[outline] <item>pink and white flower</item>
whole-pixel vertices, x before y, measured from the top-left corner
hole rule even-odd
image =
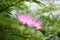
[[[42,22],[43,21],[39,20],[35,21],[33,17],[31,15],[27,14],[21,14],[17,16],[17,18],[21,24],[25,25],[26,24],[29,26],[37,28],[41,28]]]
[[[32,26],[34,26],[38,29],[41,28],[42,24],[42,21],[40,20],[35,21],[35,24]]]

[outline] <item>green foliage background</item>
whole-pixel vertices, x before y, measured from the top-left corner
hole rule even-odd
[[[59,40],[60,38],[60,18],[57,17],[59,16],[55,17],[51,14],[53,12],[51,11],[59,10],[60,8],[57,9],[53,8],[52,9],[53,3],[53,2],[50,3],[50,7],[46,7],[45,4],[42,3],[38,1],[34,0],[32,0],[33,3],[34,2],[43,7],[44,8],[40,11],[35,12],[33,15],[37,20],[39,18],[36,18],[36,17],[38,14],[40,18],[39,19],[41,19],[43,22],[42,27],[43,28],[39,29],[32,28],[26,25],[23,25],[19,24],[18,20],[14,17],[10,16],[12,15],[11,12],[12,10],[16,10],[18,12],[20,10],[24,10],[22,11],[26,10],[28,11],[25,12],[30,14],[33,12],[31,10],[27,10],[28,9],[27,5],[25,3],[24,5],[24,0],[0,0],[0,40]],[[51,19],[50,16],[50,15],[46,17],[47,16],[42,16],[41,14],[45,13],[46,11],[47,13],[50,12],[50,13],[52,17]],[[30,0],[25,0],[30,2],[31,2]],[[25,6],[23,8],[20,6]],[[34,15],[35,15],[36,16],[34,16]]]

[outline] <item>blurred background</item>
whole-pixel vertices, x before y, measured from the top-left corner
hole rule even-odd
[[[0,0],[0,40],[60,40],[60,0]],[[33,16],[34,20],[41,20],[42,21],[42,25],[41,28],[37,29],[29,26],[30,25],[24,24],[20,24],[20,23],[17,18],[18,14],[19,16],[21,14],[28,14],[32,16]]]

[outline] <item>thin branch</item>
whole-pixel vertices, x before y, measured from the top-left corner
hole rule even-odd
[[[14,6],[19,3],[23,1],[19,1],[14,4],[12,4],[1,10],[0,13],[4,11],[13,6]]]

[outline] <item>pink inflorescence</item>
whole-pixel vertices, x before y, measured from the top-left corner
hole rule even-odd
[[[26,24],[32,27],[41,28],[42,22],[41,20],[36,20],[38,21],[34,20],[34,19],[31,15],[27,14],[21,14],[17,16],[17,18],[21,24],[25,25]]]

